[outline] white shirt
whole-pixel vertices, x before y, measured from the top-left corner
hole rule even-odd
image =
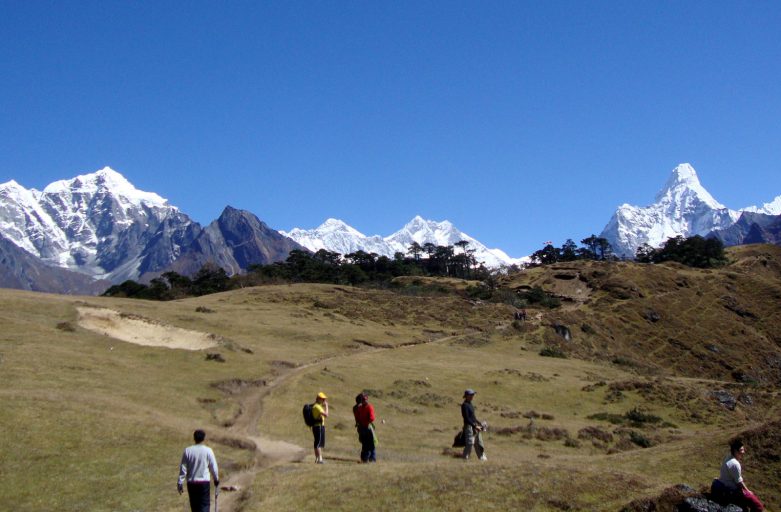
[[[182,456],[178,483],[181,484],[186,480],[189,482],[210,482],[210,473],[215,481],[219,481],[217,461],[211,448],[202,444],[196,444],[186,448]]]
[[[730,454],[724,460],[720,470],[719,480],[727,487],[732,490],[739,490],[743,481],[741,465],[739,461]]]

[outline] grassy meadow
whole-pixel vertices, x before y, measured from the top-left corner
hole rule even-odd
[[[701,271],[666,265],[578,263],[531,270],[507,277],[501,286],[510,293],[538,285],[562,298],[561,308],[528,308],[528,322],[514,322],[512,305],[465,298],[462,291],[429,294],[305,284],[253,287],[226,293],[164,303],[111,298],[59,296],[0,289],[0,455],[0,501],[15,511],[182,511],[186,500],[175,492],[179,459],[195,428],[204,428],[221,464],[223,485],[235,485],[238,490],[222,492],[219,511],[289,511],[315,506],[322,510],[509,510],[620,510],[634,500],[651,499],[680,482],[701,489],[716,475],[729,437],[751,429],[760,429],[752,440],[763,449],[748,453],[744,471],[747,482],[772,510],[779,508],[778,478],[781,474],[771,421],[779,420],[778,398],[781,314],[781,259],[778,248],[763,246],[730,251],[734,262],[724,269]],[[78,308],[109,309],[161,328],[159,343],[165,345],[164,325],[211,334],[217,346],[200,351],[132,344],[81,326]],[[484,437],[489,461],[461,460],[450,445],[461,424],[459,407],[464,388],[475,388],[477,416],[491,425]],[[378,415],[379,464],[358,465],[359,446],[351,411],[356,393],[366,389]],[[324,465],[313,465],[311,432],[302,424],[301,407],[321,390],[331,397]],[[713,398],[719,389],[739,398],[732,410]],[[566,325],[573,335],[570,342],[556,335],[553,324]]]

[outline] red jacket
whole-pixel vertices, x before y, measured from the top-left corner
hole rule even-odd
[[[366,402],[366,403],[359,405],[354,408],[354,414],[356,423],[360,426],[364,428],[368,427],[370,423],[374,422],[375,418],[374,408],[370,403]]]

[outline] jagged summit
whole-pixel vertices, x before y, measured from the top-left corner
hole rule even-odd
[[[618,208],[600,236],[607,238],[617,255],[627,257],[634,257],[637,248],[644,244],[657,247],[669,238],[679,236],[704,235],[714,230],[723,229],[733,224],[739,218],[740,213],[727,208],[716,200],[701,184],[694,168],[689,163],[682,163],[673,169],[663,188],[656,195],[654,203],[645,207],[641,207],[625,204]]]
[[[717,209],[722,209],[726,207],[715,200],[712,196],[701,184],[694,168],[688,163],[682,163],[672,170],[671,174],[664,186],[657,194],[655,198],[655,203],[672,202],[683,202],[700,201],[712,208]]]
[[[0,190],[23,188],[13,179],[10,180],[4,183],[0,184]]]
[[[34,189],[25,189],[13,180],[0,187],[0,232],[16,245],[49,265],[64,268],[98,278],[117,280],[136,278],[149,268],[150,260],[163,264],[178,256],[180,245],[175,239],[192,224],[191,220],[157,194],[138,190],[121,174],[108,166],[95,172],[51,183],[41,192]]]
[[[333,218],[329,218],[322,224],[316,229],[322,232],[344,232],[349,233],[353,235],[363,237],[365,235],[341,220]]]
[[[744,211],[763,214],[772,215],[781,215],[781,195],[778,195],[773,201],[766,203],[761,207],[753,206],[748,207],[741,209]]]
[[[44,188],[43,194],[55,195],[68,194],[82,194],[93,195],[103,193],[109,193],[124,200],[123,202],[134,205],[146,204],[150,206],[171,207],[165,199],[155,193],[142,191],[133,186],[122,174],[107,166],[95,172],[77,176],[71,179],[55,181]]]

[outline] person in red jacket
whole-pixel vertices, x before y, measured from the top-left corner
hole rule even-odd
[[[373,406],[368,401],[368,396],[364,391],[356,397],[356,404],[353,408],[353,410],[360,442],[362,447],[360,456],[363,463],[372,462],[376,462],[376,448],[374,427],[373,423],[375,420],[375,414]]]

